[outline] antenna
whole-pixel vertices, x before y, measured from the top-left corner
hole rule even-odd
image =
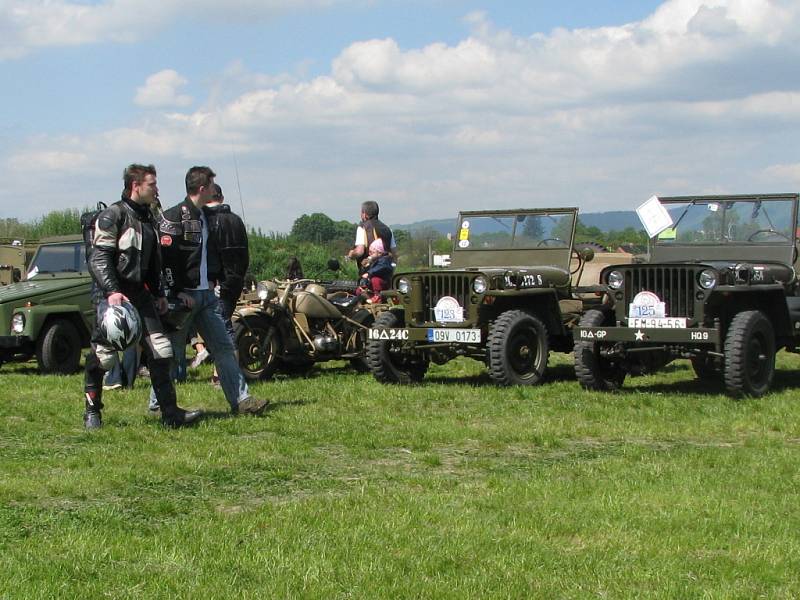
[[[238,167],[238,163],[235,150],[232,146],[231,152],[233,160],[237,189],[240,201],[242,221],[246,222],[245,211],[243,201],[243,197],[240,184],[240,180]]]

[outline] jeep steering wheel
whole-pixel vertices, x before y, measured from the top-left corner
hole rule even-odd
[[[558,242],[562,244],[565,242],[559,238],[546,238],[542,240],[537,244],[537,247],[540,247],[544,245],[547,245],[547,242],[552,242],[550,241]]]
[[[791,238],[785,234],[777,230],[773,229],[759,229],[751,234],[747,239],[748,242],[751,242],[755,236],[764,233],[768,233],[777,235],[791,242]]]

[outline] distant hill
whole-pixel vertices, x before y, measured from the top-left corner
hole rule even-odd
[[[603,231],[622,230],[631,227],[637,230],[643,229],[635,211],[609,211],[593,213],[579,213],[579,221],[587,227],[597,227]],[[414,231],[425,229],[432,229],[443,235],[454,232],[456,228],[456,218],[451,219],[425,220],[407,224],[391,224],[392,229]]]

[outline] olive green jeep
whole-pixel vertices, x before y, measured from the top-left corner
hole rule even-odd
[[[796,270],[798,266],[797,229],[798,194],[770,194],[760,195],[676,197],[659,199],[674,224],[650,240],[650,254],[648,263],[608,266],[599,276],[606,289],[604,305],[586,312],[575,332],[575,372],[583,387],[595,390],[618,390],[627,375],[653,371],[680,357],[690,359],[698,379],[722,382],[730,395],[760,396],[767,392],[773,380],[776,350],[784,348],[795,353],[800,337],[800,297]]]
[[[422,380],[431,362],[442,364],[461,355],[485,362],[494,383],[501,385],[532,385],[540,382],[545,372],[550,350],[569,353],[573,346],[572,329],[587,305],[599,304],[601,299],[592,288],[578,288],[585,264],[595,254],[591,248],[579,251],[572,247],[578,210],[573,208],[461,212],[459,216],[450,266],[445,269],[400,273],[393,276],[392,291],[383,294],[399,305],[379,315],[368,334],[367,363],[375,378],[384,383],[410,383]]]
[[[27,268],[26,280],[0,287],[0,363],[15,360],[28,360],[35,355],[41,373],[71,373],[78,370],[82,348],[88,346],[94,315],[90,294],[91,280],[86,264],[83,238],[79,236],[66,236],[42,241]]]

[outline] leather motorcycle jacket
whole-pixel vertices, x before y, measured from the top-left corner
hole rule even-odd
[[[213,238],[215,246],[219,254],[219,272],[214,272],[209,267],[209,278],[218,280],[220,288],[220,296],[233,301],[238,299],[242,291],[246,274],[249,264],[248,238],[246,228],[241,218],[231,211],[230,206],[226,204],[207,205],[203,209],[209,225],[209,238]]]
[[[160,280],[161,266],[161,258],[156,236],[154,220],[148,207],[139,205],[123,196],[121,200],[113,204],[97,216],[92,246],[87,262],[97,290],[107,297],[114,293],[121,292],[129,296],[138,294],[146,288],[156,297],[164,295]]]
[[[170,296],[174,296],[186,289],[197,288],[200,284],[200,270],[202,258],[203,244],[201,210],[187,197],[179,204],[162,212],[158,225],[159,239],[163,261],[164,274]],[[210,281],[213,274],[221,271],[219,256],[212,236],[208,235],[207,266]]]

